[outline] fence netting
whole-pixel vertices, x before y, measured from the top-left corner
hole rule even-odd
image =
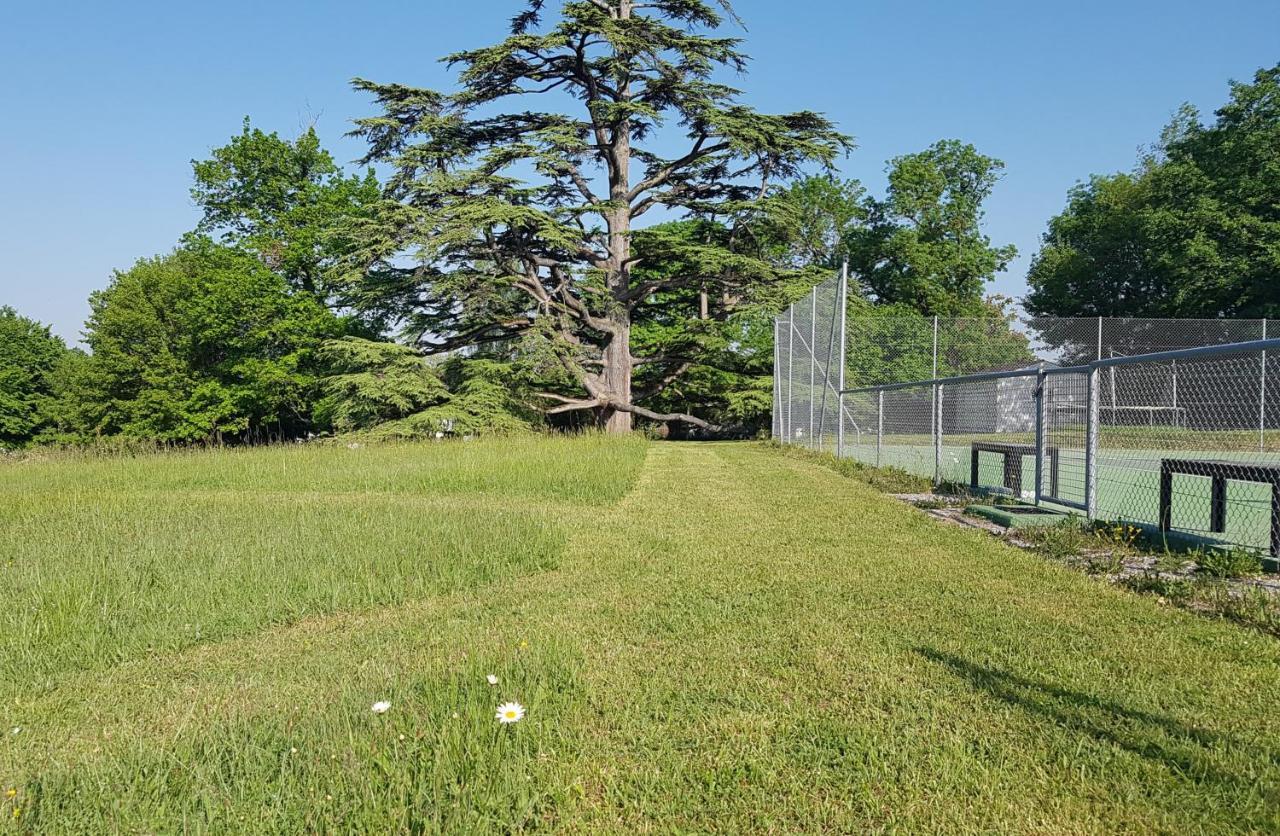
[[[777,440],[988,492],[1087,514],[1090,518],[1137,524],[1192,538],[1192,542],[1241,546],[1280,554],[1280,340],[1280,330],[1263,320],[1017,319],[1011,316],[951,319],[904,316],[849,316],[850,308],[866,312],[859,300],[850,306],[846,283],[839,275],[819,285],[775,320],[774,436]]]
[[[1086,509],[1086,460],[1088,420],[1087,412],[1089,375],[1085,373],[1059,373],[1045,376],[1041,408],[1044,443],[1047,453],[1041,476],[1040,494],[1050,501],[1079,509]]]
[[[815,449],[835,452],[840,430],[839,401],[843,380],[841,376],[843,349],[842,316],[844,284],[837,278],[818,285],[802,300],[792,305],[785,314],[775,320],[775,394],[774,437]]]

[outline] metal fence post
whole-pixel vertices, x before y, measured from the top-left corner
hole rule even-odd
[[[942,447],[943,425],[942,419],[943,407],[944,386],[939,383],[935,385],[935,422],[934,455],[935,470],[934,481],[936,485],[942,483]]]
[[[817,448],[819,452],[825,451],[826,407],[829,391],[832,387],[831,365],[837,361],[835,347],[840,321],[836,316],[835,307],[839,304],[840,284],[838,279],[833,289],[833,309],[830,313],[829,337],[826,355],[826,364],[823,370],[822,395],[817,432]],[[843,421],[839,411],[843,396],[841,383],[837,389],[837,419]],[[837,427],[837,443],[836,458],[840,456],[839,445],[839,427]]]
[[[939,317],[934,314],[932,325],[932,352],[931,379],[935,381],[938,377],[938,345]],[[931,423],[935,423],[936,414],[938,410],[938,390],[936,384],[931,391]],[[935,463],[935,477],[937,472],[936,461]],[[935,447],[937,446],[935,437]]]
[[[1116,368],[1113,366],[1108,369],[1108,375],[1110,391],[1110,405],[1112,419],[1114,423],[1119,413],[1118,408],[1116,374]],[[1109,356],[1113,359],[1116,355],[1114,349],[1110,349]]]
[[[876,446],[876,467],[882,466],[883,430],[884,426],[884,390],[877,390],[877,423]]]
[[[817,362],[815,351],[816,343],[816,303],[817,291],[816,286],[811,292],[811,334],[808,342],[809,366],[810,371],[808,396],[809,406],[808,447],[813,450],[814,443],[813,439],[814,431],[814,400],[815,369]]]
[[[935,315],[933,318],[932,349],[932,378],[937,380],[938,374],[938,347],[939,325],[939,317]]]
[[[773,323],[773,337],[774,341],[773,362],[773,385],[774,391],[773,395],[774,415],[771,425],[771,435],[775,441],[781,441],[781,388],[780,375],[781,371],[780,326],[780,317],[775,317]]]
[[[1085,502],[1087,519],[1092,520],[1097,519],[1097,474],[1098,468],[1100,377],[1097,365],[1089,367],[1087,393],[1088,400],[1087,417],[1085,461]]]
[[[848,266],[847,261],[842,264],[840,284],[837,295],[839,310],[839,343],[838,360],[839,364],[838,377],[839,393],[837,407],[837,447],[836,454],[837,458],[843,457],[844,447],[844,430],[845,416],[844,409],[846,330],[847,291],[848,277]]]
[[[788,310],[788,339],[787,386],[787,402],[785,434],[785,443],[792,443],[792,412],[794,404],[794,388],[793,373],[794,351],[794,303]]]
[[[1267,352],[1263,349],[1261,356],[1260,395],[1259,424],[1259,452],[1265,452],[1266,410],[1267,386]],[[1262,319],[1262,339],[1267,340],[1267,318]]]
[[[1035,442],[1036,446],[1034,500],[1036,505],[1040,504],[1041,500],[1045,460],[1047,452],[1047,422],[1048,400],[1047,385],[1048,377],[1045,372],[1045,365],[1040,363],[1033,394],[1036,412],[1035,421]]]

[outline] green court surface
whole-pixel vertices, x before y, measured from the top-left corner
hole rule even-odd
[[[1103,447],[1099,452],[1098,505],[1099,518],[1157,525],[1161,458],[1224,460],[1255,464],[1280,464],[1280,451],[1179,449],[1163,452],[1157,449]],[[1175,476],[1173,491],[1172,524],[1175,529],[1261,550],[1269,547],[1271,490],[1267,485],[1229,481],[1227,489],[1228,504],[1225,533],[1210,533],[1210,478]],[[844,454],[866,463],[897,467],[924,476],[933,476],[935,452],[929,438],[917,436],[887,436],[877,452],[874,436],[863,435],[861,443],[846,441]],[[941,475],[944,480],[969,485],[971,457],[970,442],[975,440],[1031,443],[1031,439],[1001,435],[965,437],[963,445],[944,442],[941,453]],[[1084,450],[1059,448],[1059,498],[1078,503],[1085,502]],[[979,486],[987,488],[1003,486],[1002,456],[982,453],[979,462]],[[1034,457],[1025,456],[1023,462],[1021,497],[1032,500],[1035,495]],[[1044,475],[1046,491],[1050,476]]]

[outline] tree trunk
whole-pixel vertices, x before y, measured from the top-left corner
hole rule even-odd
[[[624,118],[612,129],[611,144],[610,200],[616,205],[605,217],[609,235],[609,267],[606,278],[607,287],[617,303],[616,309],[607,316],[613,327],[611,338],[603,353],[603,366],[600,377],[610,401],[630,406],[632,402],[632,358],[630,350],[631,314],[624,300],[630,288],[631,214],[630,196],[631,129],[629,119]],[[600,415],[603,428],[610,433],[623,434],[632,432],[634,414],[606,405]],[[631,17],[633,0],[619,0],[616,14],[618,19],[625,20]],[[630,100],[630,81],[623,81],[618,91],[624,100]]]
[[[613,318],[617,330],[604,353],[604,363],[601,378],[611,397],[627,404],[631,404],[632,359],[629,347],[630,328],[629,315],[625,312]],[[633,430],[633,413],[606,406],[601,413],[601,425],[607,432],[624,434]]]

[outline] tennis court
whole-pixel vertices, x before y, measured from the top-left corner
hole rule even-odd
[[[1159,483],[1162,458],[1199,459],[1280,466],[1280,433],[1267,433],[1265,451],[1254,449],[1223,449],[1223,444],[1211,444],[1199,449],[1179,444],[1157,449],[1134,447],[1108,447],[1105,432],[1099,446],[1097,490],[1098,518],[1155,525],[1159,522]],[[1171,510],[1174,529],[1263,550],[1270,545],[1271,487],[1261,484],[1228,480],[1226,532],[1210,532],[1211,481],[1208,477],[1178,476],[1174,480]],[[875,434],[863,432],[845,438],[844,455],[871,465],[898,467],[914,474],[932,477],[935,471],[935,449],[928,435],[885,435],[877,451]],[[966,486],[971,478],[971,443],[979,440],[1034,445],[1034,434],[991,434],[944,441],[941,450],[941,479]],[[1085,501],[1085,454],[1083,448],[1057,447],[1059,497],[1082,505]],[[979,485],[985,488],[1002,488],[1005,474],[1001,457],[985,454],[979,456]],[[1035,457],[1027,456],[1023,459],[1021,497],[1030,500],[1035,498]],[[1044,473],[1047,492],[1051,475]],[[1188,442],[1195,435],[1183,433]]]
[[[1280,462],[1280,339],[1268,339],[1265,320],[1034,320],[1020,338],[1012,321],[932,318],[932,334],[911,323],[872,317],[847,321],[848,280],[843,274],[821,284],[775,320],[774,439],[965,486],[971,483],[972,444],[981,447],[975,483],[982,488],[1003,488],[1023,498],[1089,512],[1095,520],[1161,525],[1161,490],[1168,490],[1170,530],[1255,549],[1270,549],[1273,538],[1273,487]],[[1095,465],[1091,480],[1086,473],[1087,448]],[[1043,474],[1040,492],[1035,485],[1037,466]]]

